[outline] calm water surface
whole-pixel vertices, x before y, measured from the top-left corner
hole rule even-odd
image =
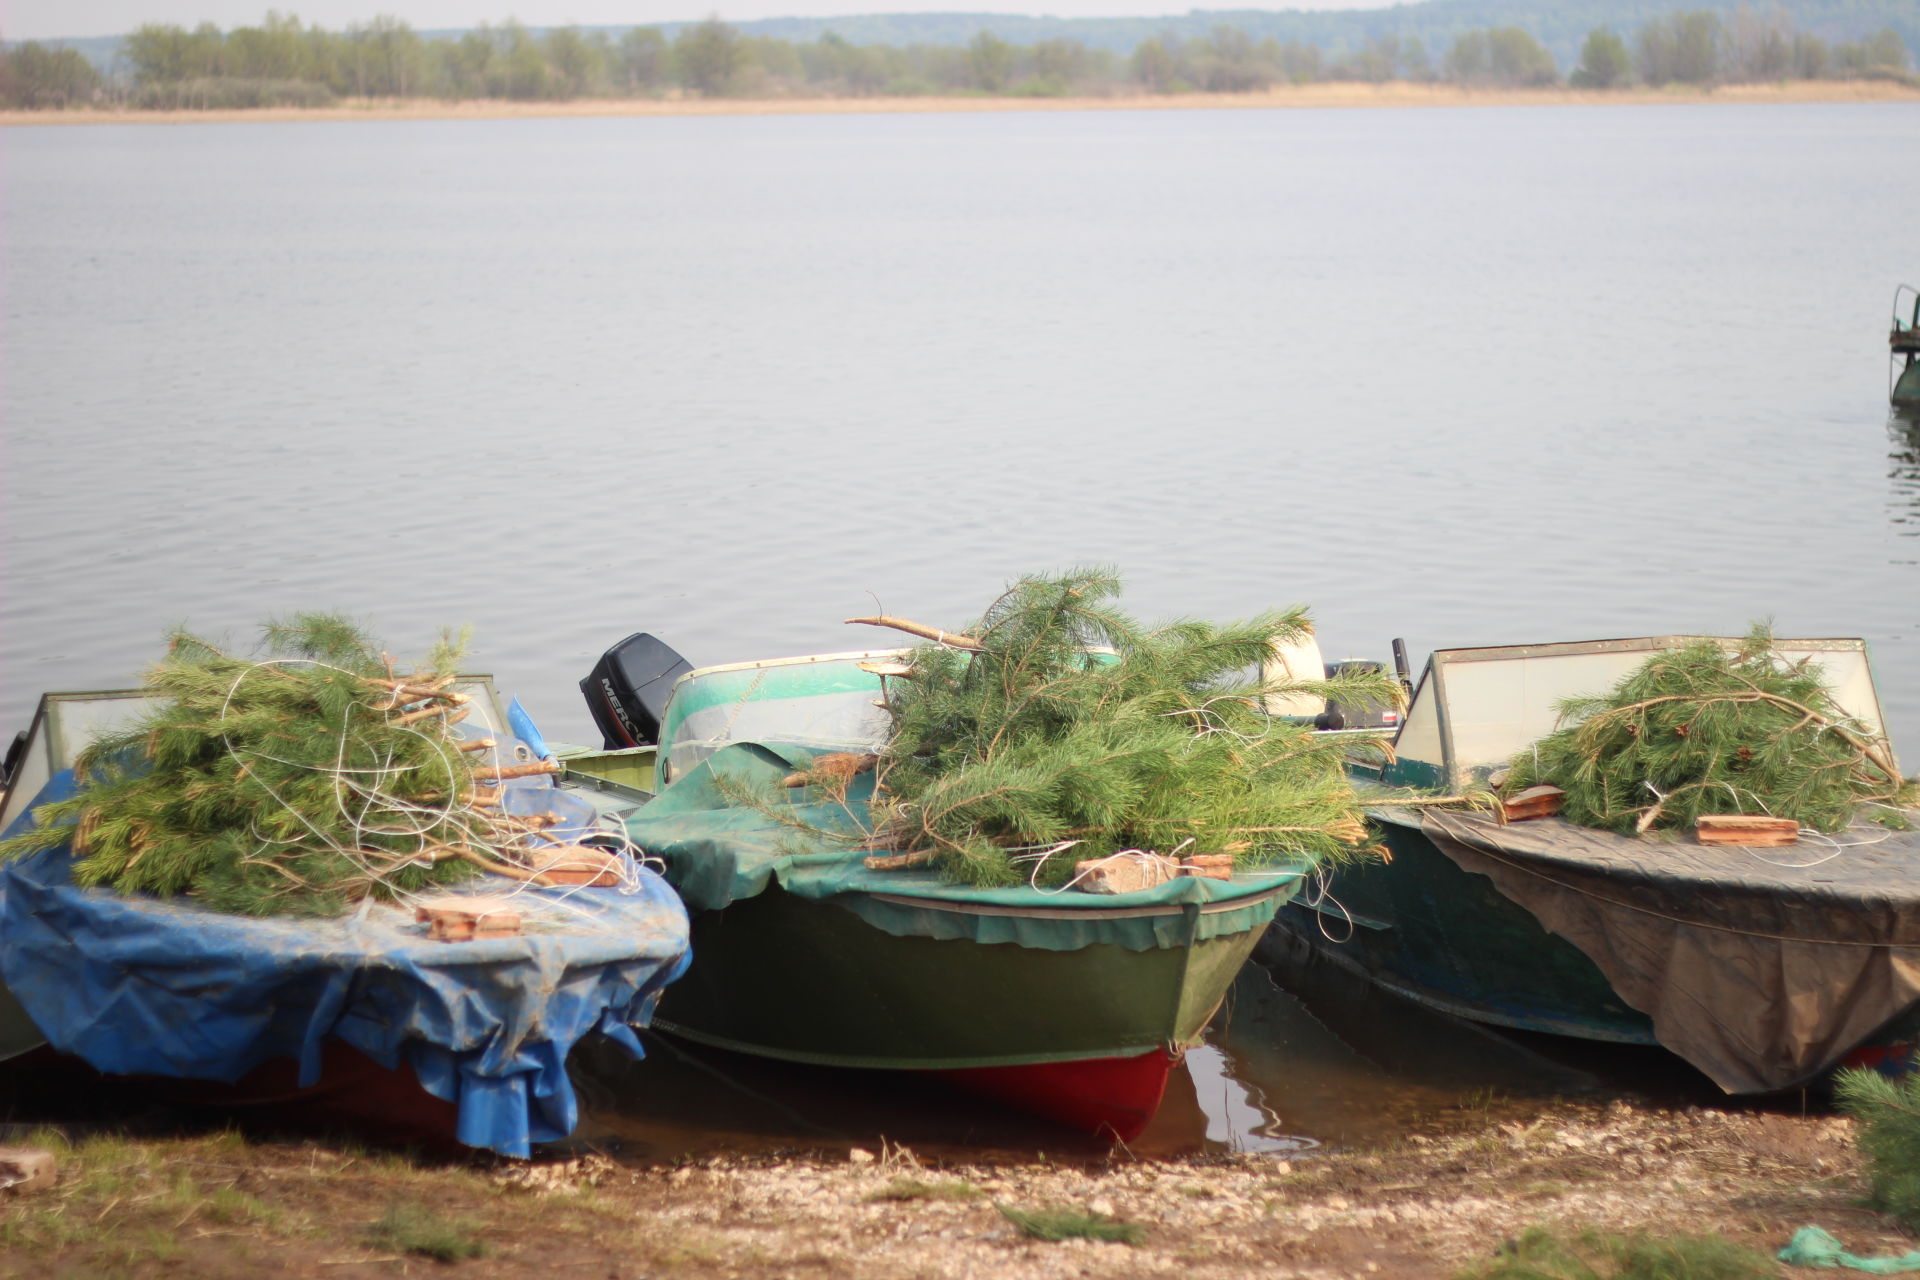
[[[276,611],[344,608],[410,655],[444,625],[473,624],[476,657],[563,739],[590,736],[574,685],[601,649],[633,630],[653,630],[700,664],[872,643],[838,622],[873,606],[957,627],[1016,574],[1090,561],[1118,564],[1140,614],[1231,616],[1298,601],[1313,605],[1330,657],[1449,646],[1746,627],[1870,639],[1896,744],[1920,754],[1920,429],[1888,416],[1884,333],[1894,284],[1919,277],[1920,108],[1891,105],[942,115],[8,129],[4,146],[0,500],[0,725],[23,725],[40,690],[129,682],[176,622],[242,642]],[[1197,1061],[1195,1090],[1229,1076]]]

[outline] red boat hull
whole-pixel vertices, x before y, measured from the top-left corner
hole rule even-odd
[[[8,1072],[35,1078],[45,1093],[85,1092],[103,1082],[135,1089],[140,1096],[180,1106],[221,1110],[238,1120],[258,1120],[277,1126],[317,1130],[345,1128],[381,1144],[456,1145],[458,1107],[425,1091],[409,1066],[387,1069],[344,1042],[329,1040],[323,1044],[321,1077],[308,1088],[298,1085],[298,1065],[292,1058],[273,1059],[232,1083],[153,1076],[106,1076],[82,1061],[44,1046],[7,1062]]]
[[[172,1079],[160,1083],[164,1094],[183,1104],[226,1108],[251,1113],[271,1113],[275,1121],[307,1127],[347,1127],[383,1142],[440,1144],[456,1142],[458,1107],[427,1092],[406,1063],[389,1070],[344,1042],[330,1039],[322,1044],[322,1067],[319,1079],[309,1087],[298,1086],[298,1063],[289,1057],[270,1060],[232,1084]]]
[[[1158,1111],[1177,1057],[1157,1048],[1144,1054],[1014,1066],[967,1068],[933,1073],[968,1091],[1079,1130],[1129,1143],[1138,1137]]]

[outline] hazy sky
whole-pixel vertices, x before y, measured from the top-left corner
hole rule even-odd
[[[46,0],[0,0],[0,39],[25,40],[122,34],[144,23],[174,23],[191,26],[207,20],[224,29],[258,23],[270,7],[295,14],[305,23],[335,29],[383,14],[399,17],[417,29],[460,28],[513,17],[530,26],[625,25],[695,20],[713,13],[732,21],[791,16],[831,16],[867,13],[954,12],[1042,13],[1061,17],[1160,16],[1181,11],[1179,0],[958,0],[304,0]],[[1344,9],[1387,7],[1396,0],[1305,0],[1261,6],[1223,0],[1207,8]]]

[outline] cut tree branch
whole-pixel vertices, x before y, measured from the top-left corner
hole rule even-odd
[[[924,624],[888,615],[876,615],[846,619],[845,624],[860,624],[894,629],[951,647],[976,652],[982,651],[985,647],[979,639],[962,634],[949,632]]]

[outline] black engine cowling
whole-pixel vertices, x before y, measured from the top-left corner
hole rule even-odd
[[[652,744],[657,741],[668,695],[677,678],[693,668],[675,650],[648,633],[634,633],[606,651],[579,685],[608,750]]]

